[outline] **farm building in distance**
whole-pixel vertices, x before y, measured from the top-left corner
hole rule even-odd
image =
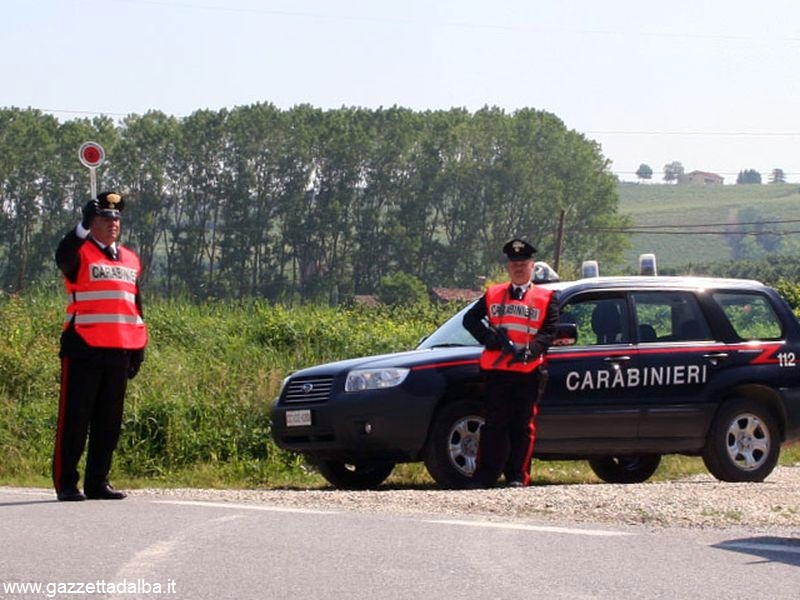
[[[682,182],[689,184],[718,185],[722,185],[724,182],[724,177],[714,173],[695,170],[685,175],[685,176]]]

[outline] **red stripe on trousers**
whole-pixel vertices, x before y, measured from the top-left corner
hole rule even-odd
[[[61,492],[62,460],[62,439],[66,408],[66,400],[68,377],[68,358],[63,356],[61,368],[61,383],[57,426],[54,456],[53,461],[53,471],[54,485],[57,492]]]
[[[536,418],[538,414],[538,402],[533,405],[531,416],[528,425],[530,434],[529,437],[530,440],[524,463],[529,467],[525,470],[523,483],[527,486],[530,482],[530,464],[532,459],[535,442],[536,426]]]

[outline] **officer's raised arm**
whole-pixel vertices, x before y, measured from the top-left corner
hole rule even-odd
[[[67,279],[74,281],[77,276],[80,265],[79,250],[89,235],[92,221],[101,210],[99,202],[96,198],[89,201],[82,209],[82,220],[61,239],[56,251],[55,258],[57,266]]]

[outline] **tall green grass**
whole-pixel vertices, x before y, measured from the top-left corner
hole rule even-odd
[[[323,479],[298,456],[278,449],[271,440],[269,412],[284,377],[295,369],[332,360],[413,348],[419,340],[456,311],[456,306],[326,308],[314,306],[284,307],[261,301],[194,304],[187,302],[157,302],[145,307],[151,340],[140,375],[129,384],[122,435],[111,474],[115,485],[129,487],[244,487],[325,486]],[[0,454],[0,484],[49,486],[59,389],[58,339],[64,310],[61,295],[37,293],[18,297],[0,297]],[[583,462],[536,462],[532,471],[538,483],[597,482]],[[667,479],[704,470],[698,458],[667,457],[655,478]],[[391,485],[433,485],[422,464],[400,465],[387,483]],[[800,462],[800,449],[795,445],[785,450],[783,462]]]

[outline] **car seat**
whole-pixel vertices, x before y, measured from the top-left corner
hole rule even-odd
[[[642,324],[638,325],[639,339],[640,342],[652,342],[657,341],[657,334],[653,326],[649,324]]]
[[[592,329],[597,337],[597,344],[609,344],[619,342],[622,331],[622,322],[617,303],[605,301],[597,304],[593,311],[591,319]]]

